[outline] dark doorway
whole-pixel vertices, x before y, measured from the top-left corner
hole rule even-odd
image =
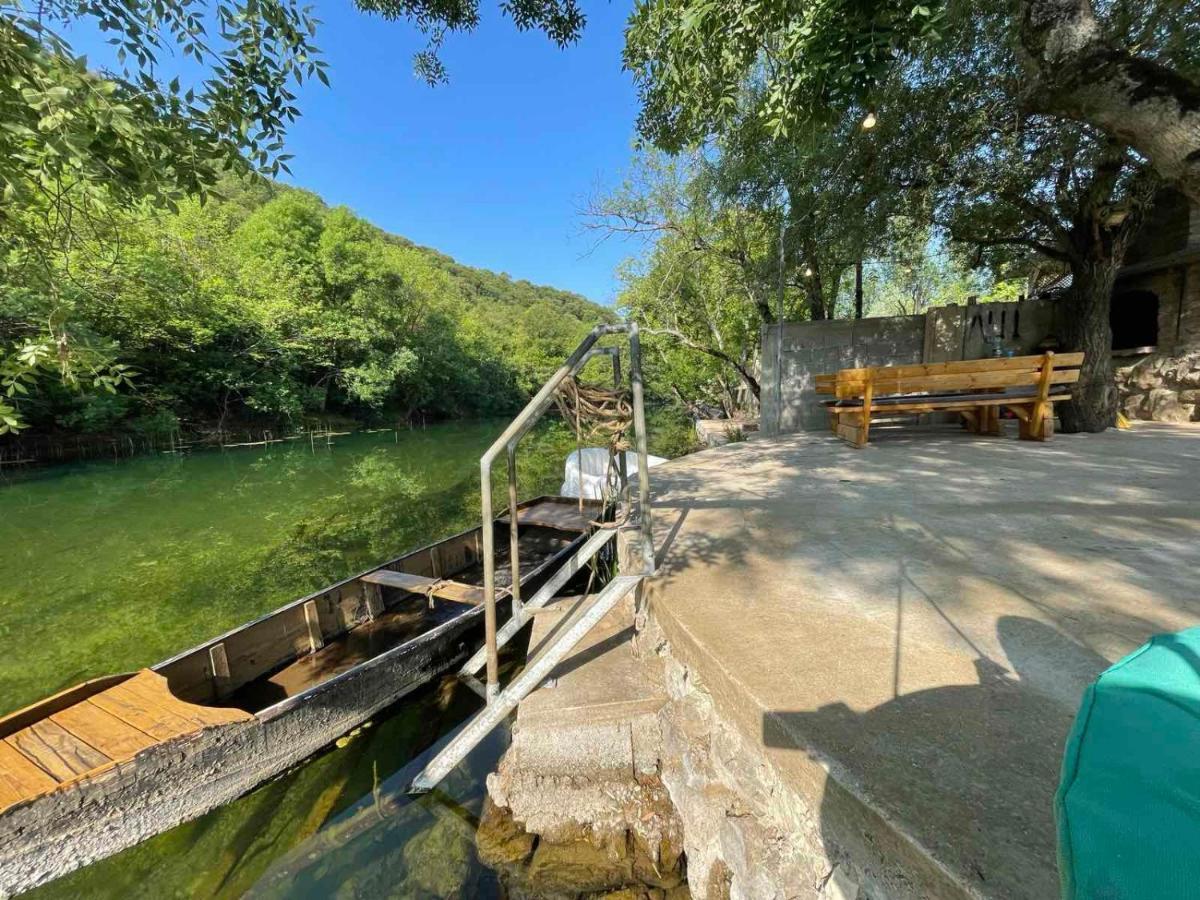
[[[1156,348],[1158,341],[1158,319],[1159,299],[1154,292],[1133,289],[1115,294],[1110,306],[1110,322],[1112,333],[1112,350],[1123,351]]]

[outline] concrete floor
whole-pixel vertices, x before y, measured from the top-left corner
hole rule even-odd
[[[764,753],[815,814],[831,860],[850,857],[889,869],[882,881],[906,880],[913,894],[1045,898],[1058,895],[1052,805],[1065,740],[1083,689],[1102,669],[1156,633],[1195,625],[1200,616],[1200,428],[1143,425],[1097,435],[1059,435],[1045,444],[970,435],[955,429],[872,429],[872,444],[859,452],[821,433],[755,440],[706,451],[654,469],[652,481],[660,571],[647,585],[651,611],[671,641],[672,653],[697,674],[723,717]]]

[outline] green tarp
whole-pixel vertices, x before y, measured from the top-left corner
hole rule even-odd
[[[1174,634],[1160,635],[1104,672],[1085,694],[1066,749],[1060,786],[1055,800],[1063,897],[1072,900],[1119,900],[1200,897],[1200,627]]]

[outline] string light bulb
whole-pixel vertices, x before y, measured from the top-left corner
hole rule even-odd
[[[804,271],[804,277],[812,277],[813,271],[810,267],[806,267]]]
[[[869,130],[875,127],[877,123],[877,118],[876,114],[873,110],[869,110],[866,116],[862,121],[861,126],[863,130]]]

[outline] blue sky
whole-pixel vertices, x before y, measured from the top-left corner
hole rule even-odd
[[[315,80],[300,91],[301,119],[289,131],[291,182],[320,194],[329,205],[345,205],[380,227],[451,255],[463,263],[578,292],[598,302],[612,302],[617,288],[613,270],[622,259],[639,251],[640,244],[613,239],[597,247],[597,234],[584,232],[580,211],[589,196],[619,183],[631,161],[637,104],[631,77],[620,68],[624,26],[632,0],[588,4],[588,24],[579,43],[562,51],[539,33],[519,33],[493,0],[481,0],[481,25],[475,33],[448,36],[441,55],[449,73],[449,84],[431,88],[412,75],[412,54],[426,43],[413,26],[359,14],[347,0],[316,0],[315,9],[322,24],[316,39],[330,65],[331,89]],[[75,33],[72,41],[95,62],[112,56],[95,34]]]
[[[584,234],[579,211],[592,192],[618,183],[629,165],[637,106],[631,77],[620,68],[624,24],[632,4],[627,1],[588,4],[588,24],[580,43],[561,51],[539,33],[520,34],[492,0],[482,0],[482,24],[475,33],[448,37],[442,53],[451,82],[431,89],[412,75],[411,56],[425,41],[407,23],[390,23],[358,13],[345,0],[323,0],[315,5],[323,24],[317,39],[330,64],[331,90],[315,83],[301,93],[302,120],[290,131],[292,182],[320,193],[329,204],[344,204],[379,226],[446,253],[464,263],[579,292],[598,302],[611,302],[616,289],[613,273],[616,264],[639,246],[614,239],[593,250],[596,234]]]

